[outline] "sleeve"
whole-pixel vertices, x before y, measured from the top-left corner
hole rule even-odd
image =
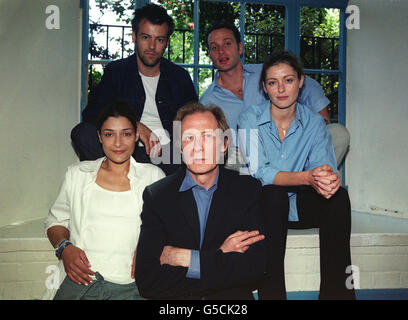
[[[317,81],[310,77],[306,76],[305,77],[303,88],[302,88],[297,101],[302,104],[309,107],[317,113],[329,105],[330,101],[325,95],[323,90],[321,86]]]
[[[207,89],[201,96],[199,100],[200,103],[206,106],[207,106],[211,103],[210,102],[208,98],[209,94],[208,93],[209,88],[207,88]]]
[[[166,264],[160,266],[160,258],[166,239],[166,230],[155,208],[155,202],[149,187],[146,187],[143,196],[143,209],[141,215],[142,222],[136,257],[135,276],[136,283],[140,292],[143,297],[151,299],[169,299],[177,297],[182,297],[194,295],[200,288],[200,280],[186,277],[187,268],[170,266]]]
[[[200,252],[197,250],[191,250],[190,264],[188,269],[186,277],[189,278],[200,279]]]
[[[99,84],[90,92],[88,103],[82,113],[82,120],[95,125],[96,124],[96,120],[101,110],[106,103],[108,103],[114,99],[116,95],[115,81],[113,79],[113,75],[112,68],[109,63],[104,69],[104,73]]]
[[[259,135],[259,131],[254,114],[248,115],[247,112],[240,114],[238,121],[238,128],[239,144],[242,155],[245,159],[245,163],[248,165],[249,173],[261,182],[262,186],[273,184],[276,174],[280,171],[277,167],[273,166],[267,157],[264,150],[265,150],[264,142]]]
[[[163,170],[160,168],[156,166],[154,166],[156,170],[156,173],[152,182],[152,183],[157,181],[160,180],[166,176]]]
[[[69,229],[69,224],[71,213],[71,199],[70,199],[72,183],[72,169],[69,167],[65,175],[65,178],[61,187],[60,192],[54,204],[53,204],[45,221],[45,233],[47,233],[47,230],[52,227],[58,225],[63,226]]]
[[[198,97],[193,83],[191,79],[190,74],[185,70],[183,70],[185,79],[184,81],[185,85],[183,86],[184,88],[184,104],[190,102],[194,101],[194,102],[198,101]]]
[[[317,124],[313,126],[314,130],[314,140],[307,160],[305,166],[304,170],[310,170],[324,164],[328,164],[332,168],[335,173],[339,174],[337,168],[337,164],[333,145],[329,131],[326,126],[323,118],[319,118]]]
[[[200,252],[201,264],[201,276],[203,289],[212,290],[218,290],[233,287],[254,287],[263,275],[266,267],[266,250],[264,245],[264,241],[260,241],[248,247],[250,248],[244,253],[233,252],[229,253],[223,253],[220,249],[209,251],[204,250]],[[252,191],[255,197],[250,195],[251,191],[247,192],[246,195],[245,204],[239,206],[243,208],[241,212],[239,226],[239,230],[258,230],[262,233],[263,231],[261,222],[260,193],[260,184],[256,192]]]

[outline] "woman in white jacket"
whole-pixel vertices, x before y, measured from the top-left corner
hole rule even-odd
[[[48,288],[43,298],[50,299],[135,299],[140,298],[134,279],[134,260],[140,227],[140,213],[142,209],[142,193],[146,186],[164,177],[163,170],[151,164],[137,163],[132,156],[138,138],[136,132],[136,120],[132,111],[123,103],[115,102],[103,111],[97,121],[97,132],[106,157],[91,161],[83,161],[68,168],[59,196],[50,210],[46,223],[46,233],[51,243],[56,249],[56,253],[59,260],[59,289]]]

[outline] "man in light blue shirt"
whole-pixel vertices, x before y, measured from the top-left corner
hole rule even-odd
[[[197,207],[200,229],[200,249],[202,246],[208,215],[214,192],[217,189],[219,173],[217,170],[216,177],[214,183],[208,190],[204,187],[199,185],[193,178],[186,167],[186,174],[179,191],[184,192],[190,189],[192,190],[195,201]],[[186,277],[200,279],[200,254],[199,250],[191,250],[191,254],[189,268]]]
[[[200,98],[200,103],[207,105],[214,104],[222,108],[226,116],[230,128],[236,132],[233,136],[232,146],[237,146],[236,137],[237,123],[238,117],[244,108],[253,105],[257,105],[269,100],[265,96],[260,85],[260,76],[262,68],[262,64],[243,65],[240,58],[243,51],[243,47],[240,38],[240,34],[237,28],[232,24],[221,21],[212,25],[207,32],[207,36],[209,52],[209,56],[213,63],[214,67],[218,69],[213,82],[203,94]],[[349,134],[346,128],[338,124],[330,124],[330,120],[327,107],[330,102],[325,95],[319,83],[310,77],[305,76],[304,84],[298,98],[298,102],[321,114],[327,124],[332,137],[336,158],[337,168],[341,164],[348,149],[350,138]],[[234,166],[235,162],[243,163],[237,154],[231,154],[229,158],[230,168],[238,169],[240,166]],[[230,151],[234,150],[230,147]]]

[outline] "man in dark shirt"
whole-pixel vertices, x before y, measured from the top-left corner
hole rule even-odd
[[[94,125],[99,114],[106,104],[114,100],[121,100],[127,103],[134,111],[138,119],[137,135],[140,139],[133,156],[138,162],[152,162],[158,165],[168,174],[174,171],[177,166],[170,164],[172,132],[172,121],[179,108],[188,102],[197,100],[197,95],[190,77],[187,71],[162,57],[174,28],[174,22],[163,7],[150,4],[136,10],[132,23],[132,39],[136,47],[136,52],[131,57],[115,61],[106,66],[103,77],[97,87],[91,92],[88,103],[82,114],[82,122],[73,129],[71,133],[72,142],[81,160],[92,160],[103,156]],[[163,159],[162,163],[157,163]]]
[[[147,187],[143,195],[143,209],[141,215],[142,222],[136,258],[135,279],[142,296],[151,299],[253,299],[252,291],[257,287],[257,282],[263,278],[266,264],[266,254],[262,232],[262,219],[260,203],[261,185],[256,179],[225,168],[221,164],[227,150],[229,139],[225,137],[228,125],[222,110],[217,106],[205,107],[198,103],[182,106],[176,117],[176,121],[180,121],[180,133],[175,134],[175,141],[180,142],[184,164],[176,172]],[[277,203],[284,202],[284,192],[275,198]]]

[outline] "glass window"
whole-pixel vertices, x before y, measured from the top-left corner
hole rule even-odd
[[[338,112],[345,109],[339,105],[344,89],[344,70],[340,70],[341,63],[339,54],[341,49],[340,30],[341,9],[336,9],[301,6],[296,2],[280,0],[275,1],[228,1],[206,0],[185,1],[179,0],[152,0],[151,2],[159,4],[166,8],[175,21],[175,31],[170,40],[169,46],[164,55],[168,59],[188,69],[200,96],[211,83],[215,73],[207,54],[205,32],[213,22],[221,19],[232,21],[242,31],[244,48],[243,63],[262,63],[265,56],[272,51],[287,48],[299,54],[304,62],[306,73],[318,81],[331,102],[328,109],[332,121],[336,122],[340,119]],[[96,0],[87,0],[89,4],[89,48],[85,78],[87,85],[84,89],[86,96],[99,81],[103,73],[103,66],[112,60],[126,57],[134,53],[134,46],[131,40],[131,28],[130,24],[136,3],[146,3],[147,1],[126,0],[120,1]],[[195,12],[195,5],[199,14],[198,34]],[[318,1],[309,1],[316,7]],[[285,30],[291,30],[290,34],[285,34]],[[86,99],[81,107],[86,106]],[[307,0],[301,3],[308,4]]]
[[[300,11],[300,55],[304,63],[307,74],[312,77],[320,83],[326,95],[330,101],[328,108],[331,122],[338,122],[339,86],[339,55],[340,41],[339,37],[340,25],[340,10],[336,9],[318,8],[302,7]]]
[[[284,50],[285,46],[285,35],[284,31],[285,25],[285,6],[252,3],[248,3],[245,7],[245,36],[244,41],[245,47],[245,63],[263,63],[265,56],[269,55],[272,51],[279,50]]]

